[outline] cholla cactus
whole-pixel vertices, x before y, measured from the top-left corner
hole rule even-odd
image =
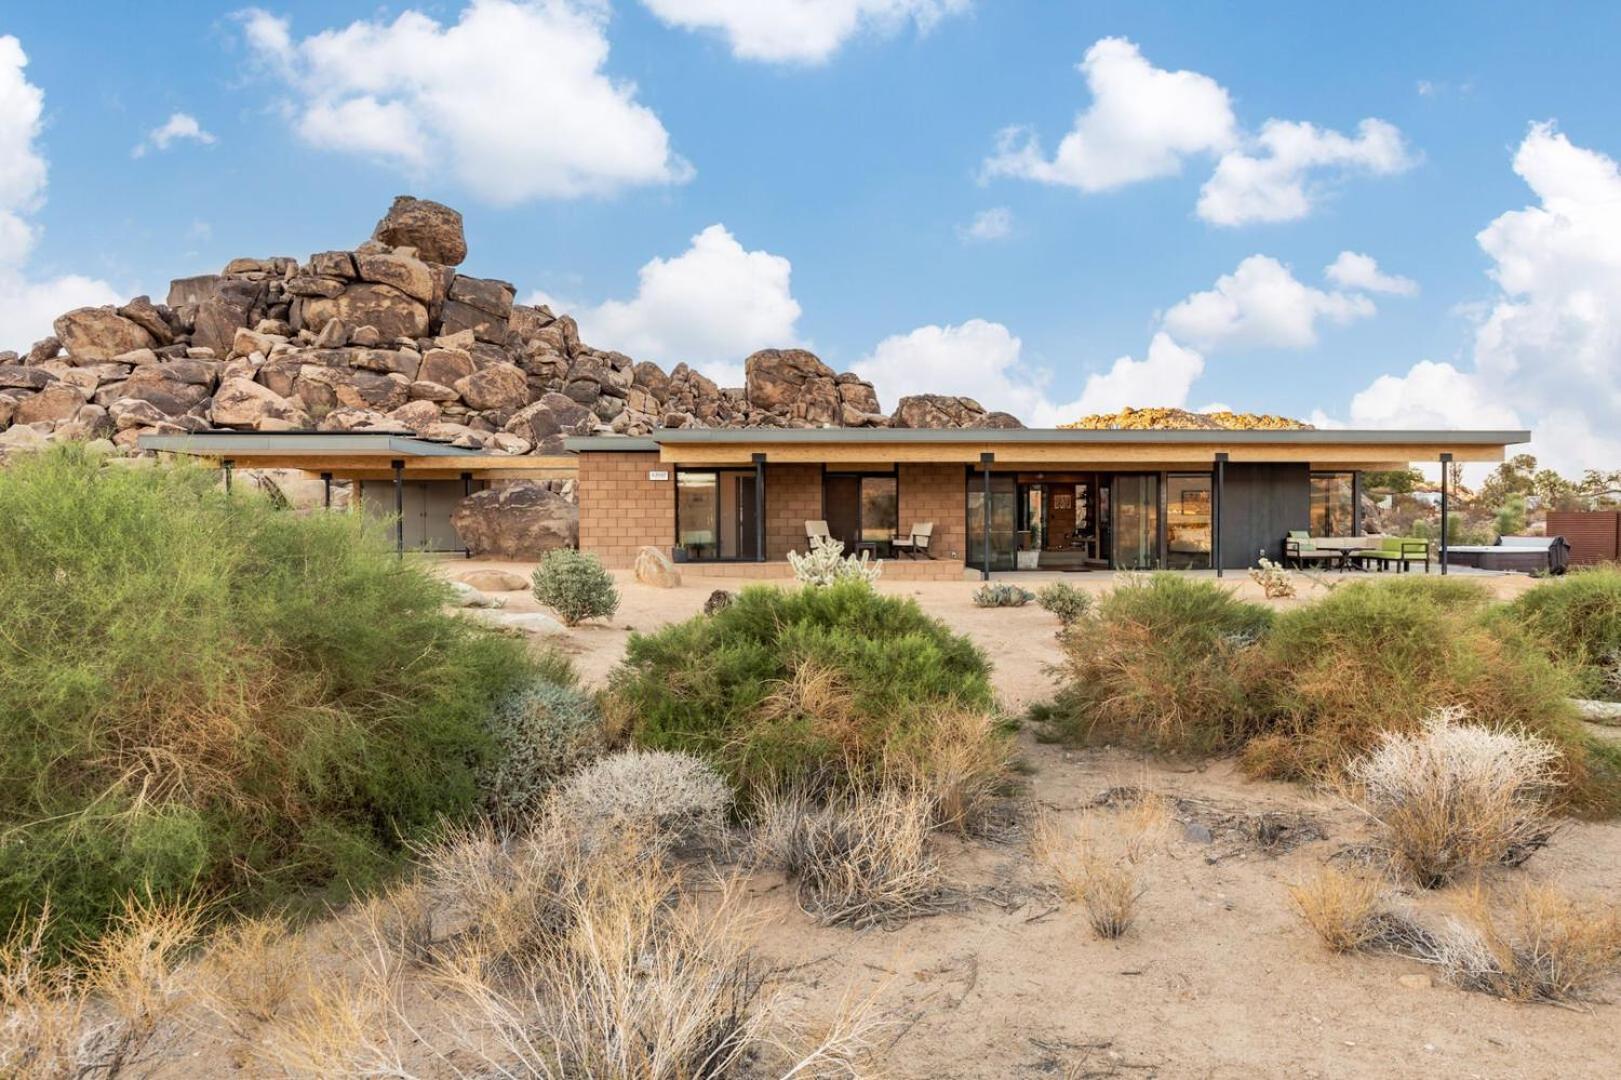
[[[1296,587],[1290,572],[1282,566],[1272,561],[1263,554],[1259,559],[1257,566],[1249,571],[1251,578],[1262,587],[1264,594],[1267,598],[1287,598],[1296,596]]]
[[[843,557],[843,542],[837,539],[812,537],[809,552],[802,555],[795,551],[788,552],[787,557],[797,581],[807,585],[824,586],[847,580],[859,580],[874,584],[881,576],[882,560],[869,561],[867,552],[861,552],[859,556]]]

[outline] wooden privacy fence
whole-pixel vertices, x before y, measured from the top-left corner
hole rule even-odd
[[[1592,511],[1588,512],[1550,511],[1547,516],[1546,534],[1550,536],[1563,536],[1570,546],[1569,561],[1572,565],[1587,565],[1615,561],[1621,556],[1621,511]]]

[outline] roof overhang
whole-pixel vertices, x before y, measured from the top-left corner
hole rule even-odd
[[[575,475],[578,466],[573,455],[516,455],[488,453],[392,432],[210,432],[177,435],[142,435],[137,442],[140,450],[207,458],[245,468],[291,468],[349,479],[387,478],[393,475],[393,462],[400,461],[402,472],[415,479],[452,479],[466,474],[478,479],[553,478]]]
[[[657,431],[645,439],[599,436],[568,439],[569,451],[658,452],[661,463],[688,465],[747,465],[758,452],[774,463],[980,463],[987,452],[1000,467],[1116,469],[1206,467],[1222,452],[1233,462],[1306,462],[1314,467],[1376,469],[1403,467],[1412,462],[1437,461],[1444,452],[1461,462],[1497,462],[1503,460],[1505,447],[1530,441],[1530,433],[1522,430],[1372,430],[1326,429],[1290,430],[954,429],[840,428],[766,429],[687,428]]]

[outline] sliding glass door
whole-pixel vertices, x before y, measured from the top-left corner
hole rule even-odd
[[[1143,570],[1158,568],[1159,561],[1159,476],[1155,474],[1120,474],[1113,477],[1111,502],[1113,516],[1111,561],[1114,569]]]
[[[1212,539],[1212,479],[1210,474],[1171,474],[1166,479],[1166,568],[1171,569],[1209,569],[1211,565]]]
[[[677,545],[685,558],[692,561],[752,561],[758,557],[758,535],[759,507],[757,502],[755,471],[750,470],[680,470],[677,475]]]
[[[1018,514],[1017,485],[1014,475],[992,475],[991,482],[990,515],[990,568],[993,572],[1014,569]],[[985,495],[983,473],[970,472],[968,478],[966,528],[967,546],[966,565],[979,569],[985,569]]]

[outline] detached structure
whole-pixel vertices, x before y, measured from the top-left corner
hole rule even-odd
[[[1414,462],[1501,462],[1506,447],[1530,441],[1528,431],[982,429],[968,430],[881,428],[720,429],[681,428],[639,437],[571,437],[564,446],[578,457],[579,545],[611,566],[629,567],[641,547],[652,546],[687,564],[685,572],[767,577],[788,576],[787,552],[806,549],[808,534],[824,530],[850,549],[893,559],[885,571],[892,576],[948,579],[1018,569],[1243,569],[1263,555],[1280,562],[1291,530],[1319,537],[1359,536],[1361,473],[1403,468]],[[905,550],[920,532],[928,537],[923,551]]]

